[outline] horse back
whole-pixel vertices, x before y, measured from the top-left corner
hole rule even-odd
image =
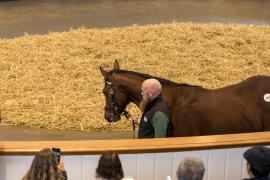
[[[270,130],[270,102],[266,102],[264,98],[265,94],[270,93],[270,77],[266,76],[255,76],[233,85],[218,89],[210,90],[206,90],[198,88],[194,88],[186,89],[179,100],[173,113],[173,122],[176,129],[174,135],[177,136],[204,135],[249,132]]]

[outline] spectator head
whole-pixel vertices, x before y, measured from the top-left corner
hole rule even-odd
[[[266,147],[253,147],[244,152],[244,157],[247,161],[247,168],[248,174],[252,177],[265,177],[269,176],[270,172],[270,149]]]
[[[116,152],[108,151],[107,151],[100,157],[96,171],[96,177],[99,178],[110,180],[119,180],[123,178],[124,177],[124,173],[123,171],[121,162],[117,153]]]
[[[57,158],[55,154],[50,149],[46,148],[48,149],[43,149],[36,154],[33,160],[30,168],[27,173],[23,178],[23,180],[48,180],[46,179],[55,180],[62,180],[63,178],[60,172],[59,173]]]
[[[202,161],[199,157],[193,156],[188,156],[182,160],[179,166],[176,174],[178,179],[179,180],[202,180],[204,175],[205,169],[204,165]]]

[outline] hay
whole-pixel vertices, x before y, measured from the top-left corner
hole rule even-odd
[[[236,83],[250,76],[261,74],[270,75],[270,26],[230,25],[212,24],[173,23],[169,24],[138,26],[124,28],[102,29],[79,29],[61,33],[51,33],[47,35],[27,35],[14,39],[0,39],[0,86],[1,114],[2,124],[9,124],[17,126],[27,126],[52,129],[71,129],[88,131],[102,129],[125,129],[130,128],[130,124],[124,119],[117,123],[107,123],[104,118],[104,98],[102,94],[103,78],[99,70],[99,65],[111,70],[115,58],[119,60],[122,69],[137,71],[169,79],[177,82],[198,85],[208,88],[217,88]],[[133,105],[131,109],[137,119],[141,115]]]

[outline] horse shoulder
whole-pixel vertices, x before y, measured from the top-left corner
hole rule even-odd
[[[199,117],[203,117],[202,116],[204,112],[203,111],[198,105],[202,96],[204,96],[207,91],[199,91],[188,89],[191,90],[187,93],[188,92],[182,92],[176,99],[175,107],[173,108],[172,117],[173,126],[177,129],[174,130],[176,136],[189,136],[200,135],[200,131],[199,127],[202,121],[201,122]]]

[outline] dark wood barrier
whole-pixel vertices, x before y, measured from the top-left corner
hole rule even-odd
[[[226,135],[222,135],[202,136],[170,138],[154,139],[147,139],[113,140],[98,140],[76,141],[0,141],[0,154],[21,155],[31,155],[43,148],[50,147],[60,147],[63,154],[99,154],[105,151],[109,150],[113,150],[122,153],[136,153],[159,152],[169,152],[189,150],[215,149],[224,148],[242,147],[258,145],[270,145],[270,132],[259,132],[255,133],[231,134]]]

